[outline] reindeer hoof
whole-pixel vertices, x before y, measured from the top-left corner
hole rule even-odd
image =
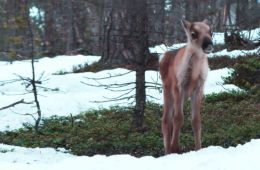
[[[172,147],[171,152],[173,153],[177,153],[178,154],[182,153],[182,149],[179,147]]]

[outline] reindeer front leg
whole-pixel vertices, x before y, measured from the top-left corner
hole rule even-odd
[[[162,128],[163,138],[164,144],[165,154],[170,154],[171,152],[171,147],[170,147],[172,136],[172,116],[173,108],[172,104],[173,102],[173,98],[171,94],[169,85],[164,85],[163,91],[164,101],[163,111],[162,122]]]
[[[191,117],[192,115],[192,126],[194,134],[195,144],[195,150],[199,150],[201,147],[201,114],[200,116],[201,105],[203,94],[203,87],[197,87],[194,92],[191,98],[192,110]]]
[[[184,98],[184,94],[181,88],[181,92],[176,86],[175,88],[173,88],[174,101],[174,105],[173,122],[173,129],[171,145],[171,149],[173,153],[179,153],[181,150],[179,146],[179,142],[180,130],[183,124],[184,120],[183,110]]]

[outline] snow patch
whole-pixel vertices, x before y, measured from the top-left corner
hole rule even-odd
[[[208,57],[215,57],[228,56],[232,58],[236,58],[240,56],[246,56],[256,54],[260,54],[260,47],[258,47],[252,50],[239,50],[227,51],[227,49],[225,49],[221,51],[209,54]]]
[[[203,149],[182,154],[173,154],[156,158],[149,156],[138,158],[128,155],[115,155],[111,156],[97,155],[92,157],[84,156],[76,156],[59,152],[49,148],[25,148],[0,144],[0,150],[6,149],[7,150],[13,150],[4,153],[0,152],[0,169],[7,170],[29,170],[33,169],[42,170],[54,170],[61,169],[65,170],[69,169],[86,170],[84,169],[93,170],[123,170],[144,169],[155,170],[164,169],[169,170],[173,169],[192,170],[198,169],[203,170],[235,169],[240,170],[259,170],[260,139],[253,140],[243,145],[239,145],[236,147],[230,147],[226,149],[218,146],[211,146]]]

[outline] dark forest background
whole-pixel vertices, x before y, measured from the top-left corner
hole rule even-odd
[[[53,56],[63,54],[81,54],[103,55],[103,60],[112,63],[127,63],[131,59],[136,60],[136,57],[131,56],[131,48],[135,48],[135,44],[142,41],[143,51],[149,46],[163,43],[169,45],[176,43],[185,41],[185,36],[182,31],[180,20],[182,18],[193,21],[199,21],[205,18],[210,19],[214,32],[223,32],[230,29],[250,29],[259,27],[260,23],[260,3],[256,0],[150,0],[0,0],[0,58],[6,60],[19,59],[23,59],[27,57],[29,52],[28,44],[28,26],[25,21],[30,18],[34,32],[35,48],[38,56]]]

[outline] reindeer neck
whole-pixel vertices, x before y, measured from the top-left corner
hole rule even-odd
[[[186,49],[186,54],[187,60],[203,60],[207,58],[207,54],[204,53],[202,49],[192,44],[187,44]]]

